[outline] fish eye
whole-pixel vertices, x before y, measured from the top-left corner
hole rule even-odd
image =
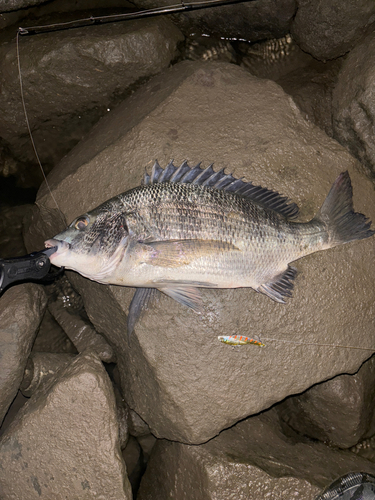
[[[78,230],[84,230],[87,226],[89,222],[89,221],[88,217],[81,217],[77,219],[74,225],[74,227]]]

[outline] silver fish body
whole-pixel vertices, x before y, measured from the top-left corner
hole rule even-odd
[[[185,161],[178,169],[171,162],[164,170],[155,162],[151,176],[146,175],[145,184],[117,196],[77,219],[62,233],[46,243],[46,247],[58,245],[58,249],[50,258],[53,264],[72,269],[93,280],[104,283],[159,290],[200,312],[199,287],[226,288],[250,287],[279,302],[284,302],[291,294],[296,271],[289,263],[309,254],[357,239],[367,238],[372,235],[371,224],[364,215],[353,212],[351,183],[347,172],[340,174],[318,214],[309,223],[294,222],[299,208],[277,193],[234,178],[221,172],[214,172],[211,166],[204,170],[198,166],[191,169]],[[134,300],[135,316],[139,315],[151,295],[138,290]]]

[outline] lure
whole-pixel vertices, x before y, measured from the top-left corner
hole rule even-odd
[[[218,336],[218,340],[219,340],[224,343],[231,345],[242,345],[251,344],[258,345],[259,347],[263,347],[266,345],[259,341],[248,337],[235,335],[230,335],[228,336]]]

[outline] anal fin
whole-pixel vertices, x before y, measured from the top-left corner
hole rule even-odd
[[[292,296],[292,291],[294,286],[293,282],[297,274],[297,269],[288,265],[288,268],[282,273],[276,276],[273,280],[258,287],[257,291],[262,293],[266,295],[273,300],[280,303],[285,303],[285,299],[286,299]]]

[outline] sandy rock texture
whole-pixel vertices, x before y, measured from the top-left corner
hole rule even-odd
[[[131,500],[132,495],[120,449],[114,396],[110,380],[99,359],[94,354],[86,353],[78,356],[63,372],[59,372],[55,380],[39,389],[23,407],[0,440],[0,495],[3,500],[61,499],[77,500],[98,498]]]
[[[293,298],[284,306],[248,289],[203,291],[204,313],[200,316],[164,296],[146,313],[137,326],[129,347],[126,341],[126,315],[132,295],[131,288],[107,287],[89,281],[74,273],[68,273],[69,278],[82,295],[87,313],[95,327],[116,349],[123,394],[130,407],[138,413],[156,436],[189,443],[202,443],[242,419],[265,409],[289,395],[300,393],[313,385],[343,373],[354,373],[371,354],[367,351],[331,348],[327,344],[356,345],[371,347],[374,336],[373,268],[368,265],[374,254],[373,241],[367,239],[307,257],[296,263],[298,273]],[[62,161],[48,178],[54,194],[68,222],[118,193],[140,184],[146,166],[150,168],[156,157],[163,166],[174,156],[177,164],[186,158],[192,163],[202,160],[206,166],[214,160],[216,169],[225,168],[236,176],[279,191],[298,203],[301,208],[301,220],[308,220],[317,212],[337,175],[348,168],[353,182],[355,208],[375,220],[373,189],[358,163],[341,146],[303,118],[293,101],[273,82],[258,79],[236,66],[223,63],[186,63],[179,64],[151,81],[100,122],[85,139]],[[30,229],[25,236],[29,248],[41,248],[44,239],[58,234],[61,225],[49,194],[42,188],[30,220]],[[216,336],[236,333],[260,337],[268,346],[262,350],[251,345],[244,349],[234,349],[218,342]],[[304,342],[323,345],[303,345]]]
[[[97,120],[123,98],[124,94],[132,91],[131,87],[166,68],[177,53],[177,43],[183,39],[182,33],[167,18],[154,18],[114,24],[90,27],[37,35],[33,37],[19,37],[20,65],[26,106],[33,135],[41,159],[47,168],[60,160],[90,129]],[[34,156],[27,130],[20,94],[16,44],[12,40],[0,46],[1,74],[0,108],[2,115],[0,135],[18,161],[34,161]]]
[[[46,307],[47,299],[44,291],[41,286],[29,283],[8,289],[0,299],[0,425],[18,391],[33,344]]]
[[[372,30],[372,25],[375,21],[375,4],[370,0],[347,0],[343,3],[339,0],[329,0],[323,2],[319,0],[298,0],[298,8],[290,31],[300,47],[317,59],[324,61],[342,56],[355,47],[367,29]]]
[[[292,498],[314,500],[322,488],[329,485],[336,478],[352,470],[362,470],[374,474],[375,464],[349,452],[333,450],[323,444],[299,439],[294,436],[286,436],[273,409],[262,415],[251,417],[223,432],[208,443],[198,446],[194,446],[163,440],[158,441],[152,453],[148,468],[142,480],[138,500],[161,500],[167,498],[193,500],[261,499],[270,498],[280,500],[288,500]],[[194,490],[190,487],[194,483]]]
[[[364,363],[355,375],[340,375],[324,383],[316,385],[301,395],[288,398],[277,407],[279,413],[283,420],[300,434],[322,441],[341,448],[348,448],[355,445],[360,441],[373,435],[375,431],[374,404],[368,404],[374,400],[375,394],[375,358],[371,357],[368,361]]]
[[[375,60],[375,36],[373,31],[349,53],[339,74],[338,81],[333,94],[333,121],[334,137],[367,167],[373,177],[375,170],[375,145],[373,129],[373,119],[375,111],[374,101],[375,87],[375,72],[374,68]]]

